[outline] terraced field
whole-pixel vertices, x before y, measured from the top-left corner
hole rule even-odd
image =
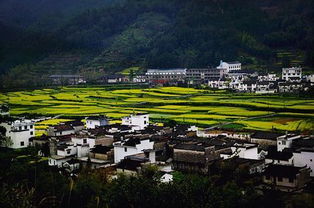
[[[88,115],[105,114],[116,123],[122,117],[134,112],[146,112],[150,113],[152,120],[156,122],[163,122],[170,119],[179,122],[197,124],[201,126],[210,126],[220,124],[227,127],[266,130],[272,129],[287,130],[314,131],[314,98],[307,98],[284,97],[276,95],[231,94],[224,91],[213,91],[191,88],[169,87],[138,89],[116,89],[101,87],[79,88],[64,87],[56,89],[47,89],[28,91],[10,92],[0,94],[0,103],[6,103],[10,105],[12,115],[32,114],[52,116],[59,115],[63,118],[83,117]],[[49,120],[48,123],[39,123],[36,128],[41,131],[49,124]]]

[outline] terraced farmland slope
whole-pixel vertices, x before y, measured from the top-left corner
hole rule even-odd
[[[15,115],[32,114],[53,116],[60,115],[64,118],[80,117],[97,114],[105,114],[115,122],[122,117],[134,112],[149,112],[153,121],[159,122],[163,122],[170,119],[179,122],[196,124],[200,126],[211,126],[219,124],[226,128],[248,129],[265,130],[276,129],[284,131],[289,130],[314,131],[314,98],[307,98],[285,97],[276,95],[231,94],[224,91],[212,91],[189,88],[171,87],[150,88],[142,89],[114,89],[106,87],[98,87],[82,88],[65,87],[56,89],[47,89],[28,91],[10,92],[0,94],[0,103],[8,103],[11,108],[11,114]]]

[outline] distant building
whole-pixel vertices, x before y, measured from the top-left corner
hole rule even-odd
[[[223,68],[217,69],[219,68],[197,68],[199,69],[194,68],[192,69],[187,69],[186,78],[189,84],[198,84],[207,83],[209,80],[214,79],[221,79],[226,74],[227,70]]]
[[[262,81],[264,82],[258,82],[256,86],[256,93],[259,94],[272,94],[277,92],[277,88],[276,83],[272,82]]]
[[[21,120],[13,120],[3,121],[0,125],[6,129],[6,137],[9,137],[12,143],[8,147],[16,149],[21,148],[23,148],[29,146],[29,139],[35,135],[35,130],[34,126],[35,124],[33,121],[24,119],[19,119]]]
[[[212,88],[221,89],[227,89],[229,88],[229,84],[231,82],[224,77],[220,79],[215,78],[208,80],[208,86]]]
[[[135,130],[142,130],[149,125],[149,114],[143,113],[139,113],[135,114],[131,114],[130,116],[122,118],[122,125],[125,125],[134,127]]]
[[[89,129],[95,129],[95,128],[104,126],[109,125],[109,122],[107,117],[103,116],[90,116],[86,118],[86,128]]]
[[[284,134],[281,133],[269,132],[257,131],[251,135],[251,141],[252,143],[256,143],[263,146],[276,146],[278,138]]]
[[[128,77],[121,74],[115,74],[113,75],[109,75],[103,76],[100,80],[100,82],[110,84],[124,83],[129,82],[129,81]]]
[[[281,82],[283,83],[278,83],[278,91],[281,93],[296,93],[301,91],[305,89],[303,83],[299,82]]]
[[[79,75],[50,75],[49,77],[54,85],[75,85],[79,84],[86,83],[86,81],[83,76]]]
[[[221,154],[231,151],[231,145],[232,141],[229,141],[217,139],[212,139],[205,142],[197,141],[191,141],[184,143],[180,142],[173,147],[173,169],[180,171],[193,173],[208,174],[211,163],[216,160],[221,159]]]
[[[314,74],[310,74],[312,75],[307,75],[305,78],[307,82],[309,82],[312,87],[314,84]]]
[[[136,75],[133,79],[132,81],[135,83],[146,83],[147,81],[147,77],[144,75]]]
[[[275,74],[267,73],[269,74],[259,75],[258,77],[258,81],[276,81],[280,79],[276,74]]]
[[[180,69],[148,69],[145,75],[146,75],[148,82],[154,84],[164,84],[168,83],[171,84],[175,84],[179,82],[184,82],[186,77],[187,71],[186,67],[182,69],[178,68]]]
[[[217,69],[225,69],[228,71],[226,72],[235,71],[241,70],[241,63],[237,61],[231,62],[223,62],[221,59],[220,64],[221,65],[217,66]]]
[[[306,167],[296,167],[285,165],[271,165],[266,168],[263,178],[264,183],[271,185],[274,185],[276,189],[278,189],[282,191],[291,192],[295,191],[302,190],[310,180],[310,169]]]
[[[283,68],[282,71],[282,79],[288,81],[297,81],[302,79],[302,68],[300,67],[292,67],[290,68]]]

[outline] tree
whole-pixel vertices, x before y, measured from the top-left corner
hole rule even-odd
[[[11,138],[6,136],[6,131],[7,131],[5,127],[0,126],[0,146],[6,147],[10,147],[13,143],[11,139],[9,139]]]

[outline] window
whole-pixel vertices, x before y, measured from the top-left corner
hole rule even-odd
[[[33,127],[33,125],[30,125],[31,130]]]
[[[310,159],[310,162],[312,162],[312,159]]]
[[[67,149],[66,151],[68,155],[69,154],[71,153],[71,149]]]
[[[24,146],[24,141],[22,141],[21,143],[20,141],[20,146]]]
[[[83,139],[83,142],[84,144],[87,143],[87,139]]]
[[[286,145],[286,141],[282,141],[282,145]]]
[[[281,182],[283,181],[283,178],[282,177],[278,177],[278,181]]]
[[[22,130],[22,127],[20,125],[19,130]]]
[[[124,147],[124,151],[127,152],[127,147]]]
[[[146,122],[148,121],[144,121],[144,124],[148,123]]]
[[[33,131],[32,132],[31,130],[30,135],[33,135]]]

